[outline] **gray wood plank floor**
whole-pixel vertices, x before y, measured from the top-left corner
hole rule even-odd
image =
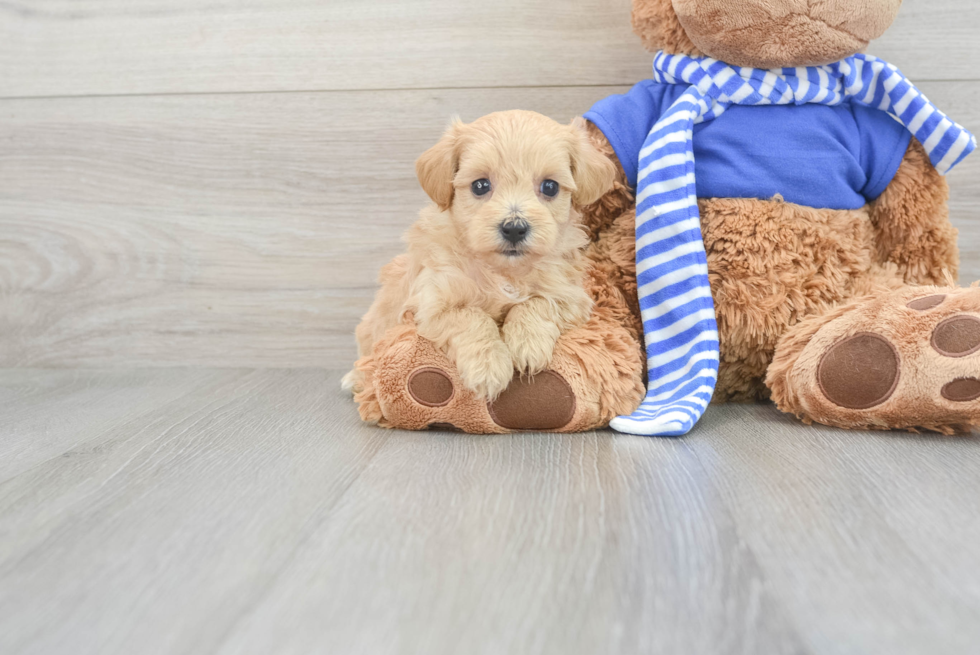
[[[563,653],[813,653],[977,653],[980,631],[980,439],[855,432],[804,426],[767,405],[713,406],[695,433],[682,440],[645,439],[604,432],[570,435],[526,434],[488,437],[384,431],[359,424],[352,403],[337,388],[339,374],[313,369],[22,370],[0,370],[0,654],[220,653]]]

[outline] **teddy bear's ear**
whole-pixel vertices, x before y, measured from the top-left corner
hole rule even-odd
[[[430,198],[444,211],[451,206],[454,192],[453,181],[458,167],[458,136],[462,122],[457,118],[453,118],[452,122],[439,142],[430,148],[419,157],[416,162],[416,173],[421,186]]]
[[[688,36],[680,22],[671,0],[632,0],[632,24],[634,32],[641,38],[645,47],[652,52],[663,50],[669,54],[681,54],[691,56],[702,56],[700,52]]]
[[[571,154],[572,174],[576,188],[572,195],[573,202],[582,207],[592,204],[598,200],[613,187],[616,171],[614,164],[589,141],[587,133],[587,124],[584,118],[578,117],[572,121],[573,145]]]

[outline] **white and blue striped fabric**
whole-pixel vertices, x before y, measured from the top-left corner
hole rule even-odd
[[[840,104],[848,100],[886,111],[899,121],[922,143],[939,173],[945,174],[977,147],[975,138],[931,104],[895,66],[863,53],[827,66],[768,70],[735,67],[710,58],[695,58],[658,53],[654,61],[654,81],[690,86],[653,127],[640,151],[636,203],[636,269],[647,356],[648,394],[633,415],[616,417],[610,424],[617,431],[640,435],[677,436],[685,434],[697,423],[713,395],[719,367],[719,342],[697,202],[693,145],[693,125],[719,117],[730,105]]]

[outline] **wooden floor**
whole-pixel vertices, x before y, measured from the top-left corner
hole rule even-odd
[[[976,654],[980,634],[980,439],[837,431],[800,425],[768,405],[711,407],[697,433],[679,441],[598,433],[480,437],[434,432],[393,432],[363,426],[338,386],[339,374],[312,369],[19,370],[0,371],[0,653],[61,655],[186,653],[477,654],[788,653]]]

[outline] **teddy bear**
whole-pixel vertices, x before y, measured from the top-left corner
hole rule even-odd
[[[629,429],[654,414],[642,410],[664,377],[646,373],[671,345],[652,340],[661,313],[649,303],[648,275],[665,255],[642,261],[639,287],[636,256],[649,246],[647,227],[666,215],[642,209],[650,194],[680,186],[665,178],[643,186],[683,150],[667,150],[660,163],[643,163],[644,152],[685,137],[682,130],[655,132],[691,88],[726,94],[726,105],[693,107],[699,121],[687,134],[686,173],[676,178],[689,188],[690,203],[680,191],[670,208],[683,205],[700,227],[693,242],[680,248],[703,261],[703,290],[692,287],[683,295],[702,297],[706,319],[696,342],[708,345],[678,373],[702,377],[686,409],[694,420],[668,434],[684,434],[700,415],[699,403],[768,400],[804,421],[849,429],[895,429],[961,433],[980,425],[980,287],[955,287],[958,264],[957,235],[948,218],[948,187],[939,169],[950,168],[950,143],[967,155],[967,133],[925,131],[918,114],[903,125],[882,110],[896,82],[881,83],[892,71],[859,54],[893,23],[901,0],[632,0],[632,28],[655,57],[655,78],[597,103],[585,116],[590,139],[617,167],[614,189],[579,212],[589,235],[587,289],[595,303],[589,323],[560,337],[550,367],[532,378],[516,376],[507,390],[491,403],[464,388],[448,357],[418,335],[409,317],[355,364],[364,382],[354,395],[363,419],[385,427],[499,433],[521,430],[573,432],[608,426],[642,435],[659,432]],[[866,97],[829,102],[822,69],[841,75],[849,92]],[[735,72],[754,87],[731,92],[723,75]],[[890,102],[903,110],[916,95],[911,91]],[[767,70],[783,72],[769,80]]]

